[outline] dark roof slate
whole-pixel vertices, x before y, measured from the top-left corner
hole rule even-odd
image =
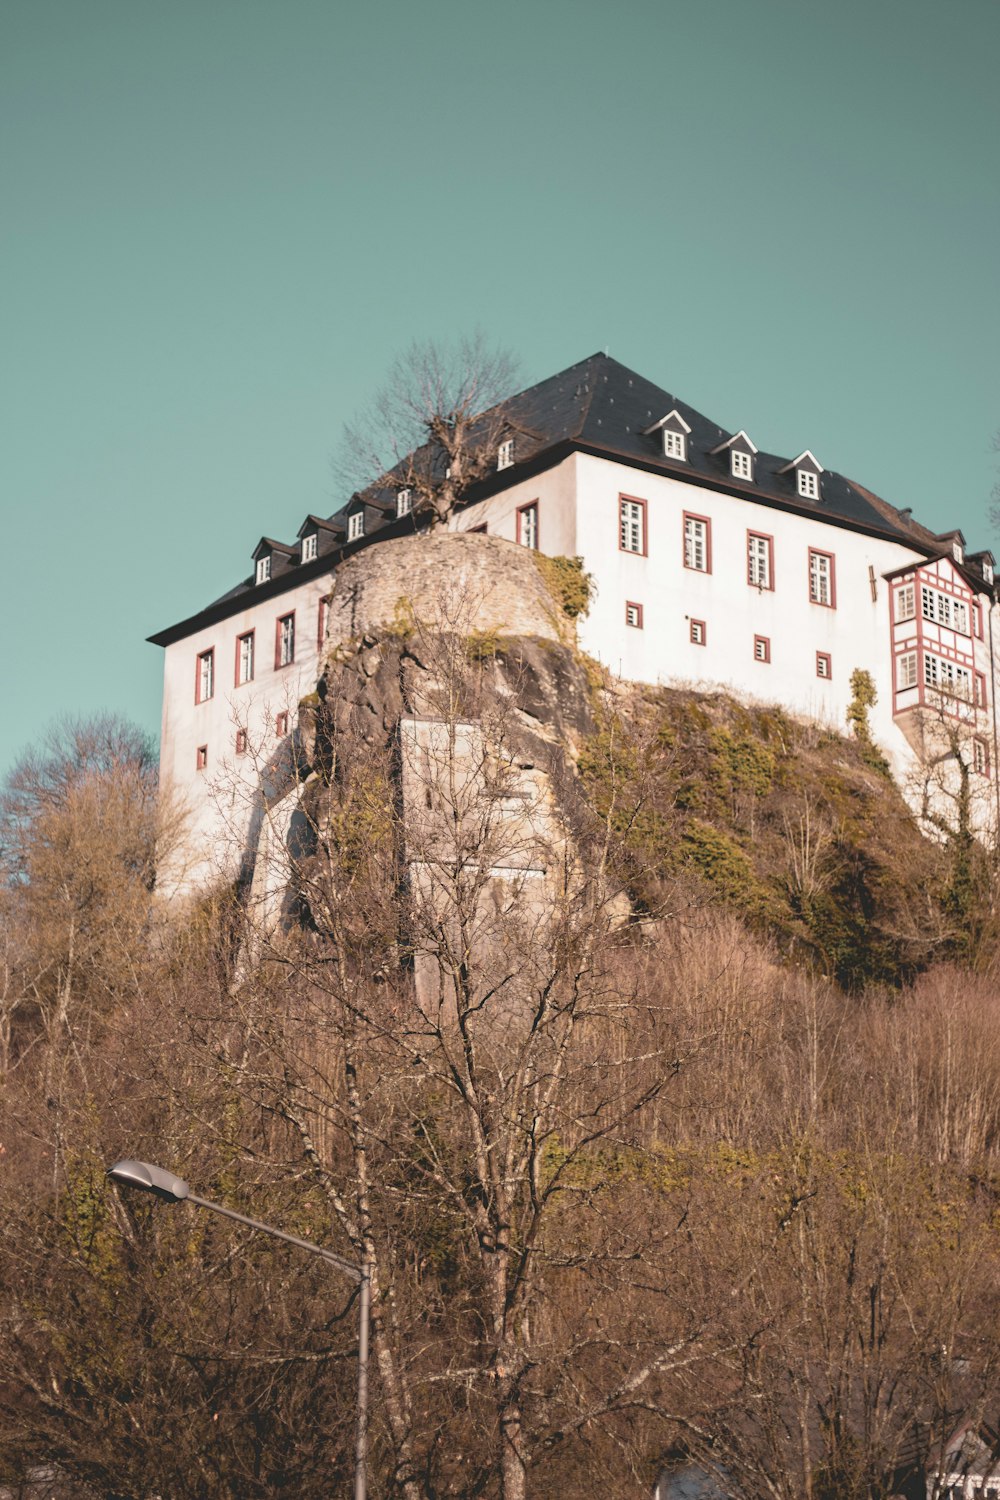
[[[759,451],[754,460],[754,481],[741,482],[731,476],[728,449],[712,452],[735,435],[669,392],[604,353],[597,353],[513,396],[503,405],[511,431],[516,434],[515,463],[479,487],[484,494],[522,479],[524,465],[551,450],[579,447],[650,470],[710,483],[731,493],[873,532],[931,553],[940,550],[940,538],[870,491],[828,468],[821,474],[819,499],[801,497],[788,457]],[[327,519],[327,526],[345,530],[345,518],[361,499],[375,511],[363,544],[375,540],[382,531],[396,535],[400,527],[388,496],[397,486],[390,474],[363,497],[356,495]],[[689,426],[686,463],[663,456],[661,431],[648,429],[675,409]],[[252,575],[216,600],[204,613],[214,610],[256,588]],[[297,571],[290,547],[266,538],[269,545],[289,556],[279,575],[284,580]],[[158,643],[176,638],[179,626],[149,638]]]

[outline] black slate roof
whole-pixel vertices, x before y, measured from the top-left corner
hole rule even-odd
[[[795,471],[781,473],[789,457],[759,451],[754,460],[754,481],[742,481],[732,478],[728,451],[712,452],[733,435],[679,398],[607,355],[599,352],[513,396],[504,405],[505,418],[515,439],[515,462],[469,493],[466,503],[473,503],[557,462],[574,450],[591,452],[753,500],[895,540],[929,554],[941,552],[941,539],[870,491],[827,468],[820,477],[820,497],[812,501],[798,494]],[[395,518],[394,481],[390,474],[362,497],[356,495],[327,520],[346,532],[345,516],[363,497],[369,519],[363,539],[338,545],[332,541],[315,561],[301,565],[289,547],[276,578],[257,586],[252,574],[193,618],[148,638],[154,643],[166,645],[213,617],[222,617],[246,594],[261,598],[284,591],[291,581],[329,571],[332,554],[353,551],[381,537],[411,533],[420,517]],[[660,432],[647,430],[675,409],[689,426],[686,463],[664,457]],[[288,545],[265,539],[283,552]]]

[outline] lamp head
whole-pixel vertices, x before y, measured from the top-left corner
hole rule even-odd
[[[117,1184],[149,1192],[168,1201],[181,1201],[188,1197],[189,1189],[186,1181],[164,1169],[138,1160],[126,1159],[116,1163],[108,1169],[106,1175]]]

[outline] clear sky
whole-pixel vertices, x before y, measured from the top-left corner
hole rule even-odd
[[[114,709],[157,731],[162,660],[145,636],[194,612],[247,574],[261,533],[291,539],[305,514],[334,508],[330,462],[343,422],[365,403],[396,352],[415,338],[449,338],[478,327],[520,356],[525,385],[603,348],[729,428],[745,427],[759,446],[793,456],[805,447],[940,531],[960,524],[972,546],[1000,546],[987,524],[1000,414],[1000,2],[992,0],[580,0],[424,0],[424,4],[296,0],[0,0],[0,478],[3,512],[1,771],[58,714]]]

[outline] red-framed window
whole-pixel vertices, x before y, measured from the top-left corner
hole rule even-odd
[[[235,754],[242,755],[246,753],[248,746],[248,741],[247,730],[243,728],[236,729],[235,740]]]
[[[753,655],[755,660],[762,663],[770,663],[771,658],[770,639],[761,635],[755,635],[753,641]]]
[[[238,686],[253,681],[255,673],[255,631],[251,630],[238,636],[236,642],[235,667],[235,685]]]
[[[196,705],[209,700],[214,696],[215,684],[215,651],[214,647],[197,654],[196,660],[195,699]]]
[[[758,533],[747,530],[747,583],[761,590],[774,591],[774,560],[773,537],[767,534]]]
[[[276,621],[275,666],[277,670],[293,663],[295,659],[295,610],[281,617]]]
[[[206,743],[197,747],[196,754],[196,770],[200,772],[207,768],[208,760],[208,747]]]
[[[683,554],[684,568],[710,574],[712,570],[711,518],[684,511],[682,520],[683,530]]]
[[[283,738],[289,733],[289,713],[286,709],[277,713],[275,717],[275,733],[279,738]]]
[[[832,677],[832,659],[829,653],[816,651],[816,673],[817,677],[829,681]]]
[[[691,643],[697,646],[705,646],[707,643],[707,627],[705,621],[691,618],[689,621],[689,639]]]
[[[643,629],[643,607],[641,603],[630,601],[626,601],[625,610],[625,622],[627,626],[639,629]]]
[[[809,602],[825,607],[836,608],[835,558],[833,554],[809,548],[808,556],[809,578]]]
[[[973,740],[972,748],[973,752],[973,768],[976,773],[988,777],[990,773],[990,763],[989,748],[986,741],[977,736]]]
[[[518,507],[516,515],[516,537],[519,544],[533,550],[537,550],[539,546],[539,509],[537,501],[533,501],[525,505]]]
[[[622,494],[619,497],[619,521],[618,540],[619,550],[641,556],[647,555],[647,506],[646,501],[638,497]]]
[[[987,708],[987,680],[985,674],[975,671],[974,678],[975,702],[977,707],[982,708]]]

